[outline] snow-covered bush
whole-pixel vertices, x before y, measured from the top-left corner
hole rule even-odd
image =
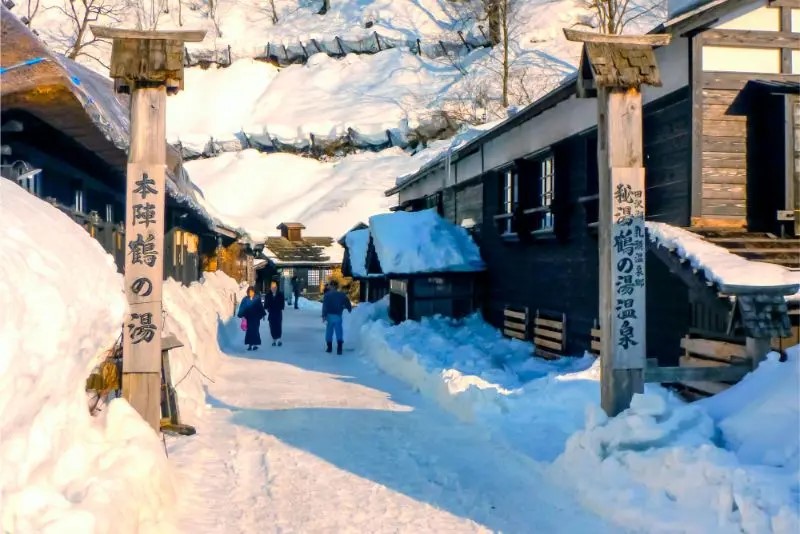
[[[159,438],[124,399],[114,399],[98,417],[88,415],[85,382],[99,355],[111,346],[119,335],[126,307],[121,280],[110,257],[83,229],[51,205],[32,196],[11,181],[0,178],[0,207],[6,227],[0,234],[0,248],[5,252],[0,267],[0,456],[0,496],[3,532],[105,533],[167,533],[172,531],[170,512],[175,495],[171,475]]]

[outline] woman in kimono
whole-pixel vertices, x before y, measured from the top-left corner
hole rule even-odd
[[[250,286],[247,291],[247,295],[242,301],[239,308],[237,316],[246,321],[245,342],[248,351],[252,350],[256,350],[261,343],[261,339],[259,331],[260,322],[266,315],[260,296],[258,296],[254,287]]]

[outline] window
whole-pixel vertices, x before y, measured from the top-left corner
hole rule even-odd
[[[106,204],[106,214],[105,218],[106,222],[112,223],[114,222],[113,217],[114,213],[113,206],[112,204]]]
[[[541,160],[540,166],[538,196],[538,207],[548,208],[548,211],[542,213],[537,226],[539,230],[552,229],[554,223],[553,214],[550,208],[552,204],[554,189],[554,164],[552,155]]]
[[[308,287],[318,287],[320,284],[320,271],[317,269],[308,269]]]
[[[84,213],[84,200],[85,198],[84,191],[80,189],[76,189],[74,196],[74,210],[79,213]]]
[[[513,215],[519,201],[518,180],[518,173],[513,169],[508,169],[502,174],[501,189],[501,198],[500,214],[497,218],[499,221],[499,227],[503,235],[514,233],[513,222]]]

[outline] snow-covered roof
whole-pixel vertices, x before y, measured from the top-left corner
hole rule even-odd
[[[702,270],[707,279],[717,284],[724,290],[734,292],[749,288],[768,288],[776,292],[783,292],[787,300],[800,300],[800,271],[795,271],[779,265],[749,260],[710,242],[689,231],[663,223],[648,221],[646,224],[650,240],[669,249],[682,258],[688,260],[694,269]]]
[[[365,277],[368,275],[367,268],[367,255],[370,237],[370,233],[369,229],[360,229],[349,232],[345,237],[345,241],[349,254],[350,266],[353,276],[358,277]]]
[[[291,241],[282,237],[267,237],[262,254],[275,265],[279,266],[302,265],[340,265],[343,259],[344,249],[330,237],[304,237],[298,241]]]
[[[111,80],[66,57],[52,53],[17,17],[2,7],[2,26],[4,45],[0,54],[0,65],[6,67],[30,61],[26,66],[13,69],[3,74],[3,83],[0,91],[6,108],[20,108],[29,111],[55,128],[64,132],[112,166],[124,173],[129,142],[129,112],[127,103],[116,94]],[[214,224],[212,217],[197,201],[196,190],[177,155],[168,152],[168,159],[174,159],[167,167],[167,192],[172,199],[197,214],[212,229]],[[42,92],[42,87],[50,87],[49,91]]]
[[[372,216],[368,221],[373,244],[384,274],[404,274],[450,272],[476,272],[484,269],[485,265],[480,256],[479,249],[466,230],[444,219],[433,209],[414,212],[397,212]]]

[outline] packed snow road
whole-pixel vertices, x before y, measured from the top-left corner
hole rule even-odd
[[[180,526],[190,533],[343,532],[603,532],[612,530],[545,479],[539,464],[492,440],[477,427],[457,421],[401,383],[375,369],[350,350],[340,357],[323,353],[323,327],[317,311],[287,310],[284,317],[284,347],[262,346],[256,353],[244,350],[236,323],[225,327],[219,338],[227,355],[208,390],[209,411],[197,425],[197,436],[169,440],[171,460],[179,472],[182,497]],[[262,326],[262,339],[268,341],[267,325]]]

